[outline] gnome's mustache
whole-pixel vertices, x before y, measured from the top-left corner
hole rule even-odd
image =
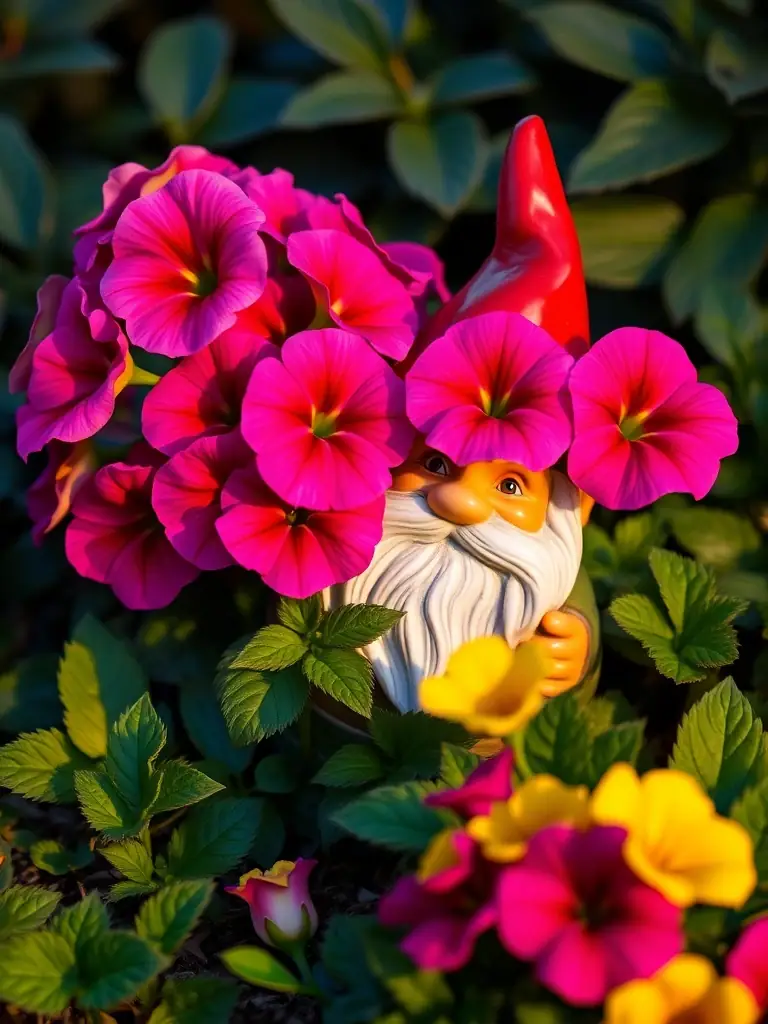
[[[519,529],[497,516],[477,525],[459,526],[433,514],[421,493],[388,492],[383,537],[367,570],[349,583],[330,589],[330,606],[353,603],[376,603],[405,612],[403,619],[384,637],[365,648],[378,680],[390,700],[403,711],[417,708],[417,684],[424,676],[442,672],[451,652],[466,640],[498,632],[514,645],[532,634],[545,613],[562,605],[574,585],[581,555],[581,531],[577,493],[567,480],[557,474],[544,527],[533,533]]]

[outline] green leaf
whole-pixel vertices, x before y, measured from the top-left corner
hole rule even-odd
[[[636,195],[632,196],[608,196],[597,199],[586,199],[574,202],[571,208],[579,237],[587,280],[594,285],[615,288],[633,288],[651,283],[655,280],[655,274],[684,218],[684,211],[675,203],[662,197]]]
[[[480,764],[480,758],[467,749],[451,743],[442,743],[439,774],[441,783],[450,788],[460,788],[467,777]]]
[[[70,73],[103,72],[114,70],[119,64],[117,56],[105,46],[93,40],[85,39],[47,41],[39,40],[11,59],[3,61],[0,65],[0,80],[25,79],[40,75]]]
[[[598,192],[608,189],[617,189],[636,182],[650,181],[689,165],[701,162],[720,150],[728,140],[730,127],[713,105],[694,105],[667,81],[648,80],[637,83],[624,92],[610,108],[595,138],[579,155],[570,171],[569,188],[572,192]]]
[[[762,333],[762,315],[760,307],[752,294],[742,284],[725,281],[710,282],[710,287],[699,296],[695,319],[695,333],[710,356],[731,369],[752,361],[755,348]]]
[[[764,883],[768,878],[768,779],[765,779],[756,786],[746,789],[730,809],[730,817],[744,826],[749,833],[754,843],[755,863],[760,881]]]
[[[119,871],[129,880],[140,883],[152,883],[154,868],[150,854],[141,840],[128,839],[123,842],[110,845],[100,848],[99,852]]]
[[[172,833],[168,849],[168,874],[171,879],[196,879],[217,876],[234,869],[246,856],[253,842],[259,827],[259,801],[232,797],[219,799],[195,807],[180,826]]]
[[[411,782],[398,786],[383,787],[368,792],[344,806],[332,817],[336,823],[360,839],[396,850],[411,851],[422,851],[432,838],[446,827],[447,819],[445,815],[423,804],[423,797],[436,788],[432,783]]]
[[[322,616],[322,604],[318,594],[302,600],[280,597],[277,608],[277,614],[282,624],[300,634],[305,635],[317,629]]]
[[[161,776],[158,795],[150,810],[153,815],[163,813],[191,805],[203,800],[224,789],[224,786],[182,760],[178,759],[160,764],[157,769]]]
[[[570,692],[549,700],[534,718],[528,724],[522,736],[522,746],[525,762],[530,774],[552,774],[568,784],[583,784],[589,781],[591,740],[588,721],[576,694]]]
[[[366,718],[370,718],[372,707],[372,692],[373,682],[371,664],[357,651],[334,648],[328,648],[307,654],[302,662],[302,668],[310,682],[339,702]]]
[[[388,42],[383,31],[384,26],[376,16],[374,8],[363,0],[270,0],[270,4],[275,13],[299,39],[331,61],[347,66],[376,70],[382,67],[386,60]]]
[[[15,119],[0,113],[0,238],[8,244],[24,249],[32,249],[38,244],[46,199],[45,173],[42,159],[21,125]]]
[[[139,833],[146,823],[146,815],[135,811],[127,805],[112,781],[104,771],[77,771],[75,775],[75,788],[82,812],[92,827],[109,838],[119,840]]]
[[[166,741],[167,735],[166,728],[153,707],[149,696],[146,692],[135,704],[122,714],[110,731],[104,769],[126,806],[136,815],[149,810],[156,799],[161,781],[155,769],[155,762]]]
[[[238,998],[238,989],[235,983],[227,979],[210,977],[199,977],[181,980],[172,978],[166,981],[162,994],[162,1000],[150,1017],[148,1024],[228,1024]]]
[[[724,29],[718,29],[713,32],[708,41],[705,62],[708,77],[721,91],[732,104],[768,89],[768,48],[760,39],[740,35]]]
[[[268,625],[259,630],[229,662],[229,669],[269,670],[273,671],[283,669],[293,665],[301,659],[308,649],[307,643],[291,629],[281,625]]]
[[[332,754],[311,780],[316,784],[331,787],[347,787],[363,785],[381,778],[384,773],[384,766],[378,753],[372,745],[360,744],[349,744],[340,748]]]
[[[673,46],[668,36],[653,24],[631,14],[615,10],[603,3],[583,2],[558,2],[539,5],[526,12],[526,17],[536,25],[559,55],[583,68],[622,81],[626,81],[663,76],[671,70],[675,62]]]
[[[80,977],[80,990],[78,996],[78,1004],[85,1009],[107,1010],[134,996],[163,966],[163,961],[146,941],[132,932],[114,930],[97,935],[83,944],[78,956],[78,970]]]
[[[343,606],[327,614],[323,619],[320,630],[320,641],[324,646],[344,648],[357,648],[366,646],[386,633],[401,619],[404,613],[376,605],[358,605]]]
[[[461,58],[445,65],[432,81],[431,103],[435,107],[472,103],[496,97],[527,92],[537,84],[536,75],[513,55],[505,52],[489,52]]]
[[[705,300],[708,290],[716,285],[721,288],[727,283],[744,289],[755,279],[763,263],[768,239],[768,204],[750,193],[713,199],[699,215],[690,234],[669,266],[663,281],[663,292],[665,301],[674,321],[679,323],[698,312]]]
[[[39,886],[23,885],[15,885],[0,892],[0,941],[4,941],[13,936],[33,931],[43,925],[51,915],[60,901],[61,894]]]
[[[164,23],[151,34],[139,58],[137,76],[139,89],[158,121],[172,127],[175,131],[184,130],[194,119],[204,117],[215,101],[226,72],[232,46],[231,34],[227,25],[216,17],[198,16],[179,19]]]
[[[87,614],[76,626],[70,643],[65,644],[63,657],[59,665],[58,678],[59,691],[65,710],[65,723],[69,736],[78,748],[89,757],[100,758],[106,754],[109,729],[116,723],[121,714],[136,703],[147,691],[146,676],[125,642],[117,639],[99,622]]]
[[[296,759],[285,754],[273,754],[262,758],[256,766],[254,777],[254,785],[260,792],[282,794],[294,792],[299,782],[301,766]]]
[[[748,787],[758,781],[765,768],[765,755],[762,723],[755,717],[751,705],[729,677],[709,691],[684,717],[678,731],[670,766],[693,775],[710,794],[719,812],[725,813],[736,798]]]
[[[227,666],[219,671],[216,681],[222,704],[222,711],[233,742],[238,745],[257,742],[283,730],[300,716],[307,699],[309,684],[297,665],[275,672],[246,669],[231,669]]]
[[[284,110],[281,120],[284,127],[311,129],[333,124],[366,122],[394,117],[404,109],[404,103],[401,95],[392,82],[380,74],[363,70],[342,70],[326,75],[295,95]]]
[[[63,937],[78,956],[86,943],[108,931],[110,923],[108,913],[97,892],[90,892],[79,902],[58,912],[51,923],[50,930]]]
[[[290,82],[262,79],[242,75],[229,81],[216,108],[195,137],[200,144],[213,148],[236,145],[269,132],[279,125],[286,107],[296,92],[296,86]]]
[[[173,956],[195,928],[211,898],[214,890],[213,882],[208,880],[197,880],[171,883],[149,898],[142,906],[136,919],[136,932],[165,956]]]
[[[34,865],[39,869],[55,876],[60,876],[87,866],[93,861],[93,855],[87,843],[80,844],[75,850],[69,850],[56,840],[39,840],[30,847],[30,857]]]
[[[612,725],[594,737],[592,743],[590,784],[594,786],[612,765],[619,762],[624,762],[635,765],[643,743],[645,725],[645,721],[639,720]]]
[[[78,979],[74,951],[62,936],[49,932],[42,931],[18,936],[3,945],[2,952],[3,969],[0,973],[0,1002],[16,1006],[31,1013],[53,1015],[61,1012],[66,1008],[76,989]]]
[[[0,893],[10,886],[13,879],[13,869],[12,852],[10,846],[0,837]]]
[[[253,746],[236,748],[230,738],[212,683],[208,680],[199,679],[187,682],[180,688],[179,699],[179,708],[186,732],[192,742],[204,758],[223,764],[234,774],[240,774],[248,765],[253,755]]]
[[[62,722],[62,711],[56,681],[58,658],[54,655],[43,654],[33,656],[17,663],[11,670],[0,675],[0,730],[15,734],[59,726]]]
[[[223,962],[230,972],[248,983],[279,992],[302,992],[306,990],[297,977],[284,966],[268,951],[259,947],[241,946],[223,951],[220,955]]]
[[[462,726],[429,715],[421,711],[402,714],[389,712],[380,708],[375,708],[369,725],[370,735],[374,742],[393,762],[401,781],[416,777],[433,777],[438,774],[442,755],[442,747],[445,742],[460,744],[468,738]]]
[[[121,881],[112,886],[107,897],[111,903],[115,903],[127,898],[133,898],[150,894],[156,891],[160,888],[160,883],[156,882],[149,882],[145,883],[130,881]]]
[[[30,799],[48,802],[63,803],[73,802],[75,798],[74,785],[74,775],[77,769],[89,763],[58,729],[24,734],[14,741],[0,748],[0,785]]]
[[[450,217],[468,201],[481,179],[487,157],[487,141],[484,126],[476,115],[463,111],[443,114],[424,122],[400,122],[390,127],[387,143],[389,161],[396,176],[406,191],[431,205],[446,217]]]
[[[676,541],[699,560],[718,569],[730,568],[744,554],[759,550],[761,542],[760,535],[749,518],[725,510],[703,507],[671,510],[666,516]]]

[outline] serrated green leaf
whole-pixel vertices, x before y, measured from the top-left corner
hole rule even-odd
[[[172,833],[167,853],[169,878],[178,880],[206,878],[220,875],[235,868],[246,856],[255,838],[259,825],[260,804],[256,800],[232,797],[220,799],[195,807],[180,826]]]
[[[595,192],[621,188],[632,183],[650,181],[711,156],[727,143],[730,131],[727,121],[713,105],[694,106],[670,82],[659,80],[644,80],[630,87],[611,106],[594,139],[577,157],[569,175],[569,189],[575,193]]]
[[[99,851],[109,862],[129,880],[140,883],[150,883],[153,877],[154,869],[151,856],[142,841],[129,839],[122,842],[102,847]]]
[[[754,844],[755,863],[760,881],[764,884],[768,879],[768,779],[765,779],[757,785],[745,790],[730,809],[730,817],[744,826],[750,834]]]
[[[227,979],[208,977],[167,980],[163,988],[162,1000],[150,1016],[148,1024],[228,1024],[238,998],[238,989],[235,983]]]
[[[437,718],[420,711],[402,714],[389,712],[375,707],[369,725],[370,735],[374,742],[393,762],[401,781],[416,777],[431,778],[438,774],[442,752],[442,745],[446,742],[460,744],[467,739],[467,733],[460,725]]]
[[[263,672],[246,669],[230,670],[227,666],[219,671],[216,681],[222,704],[222,711],[233,742],[238,745],[257,742],[283,730],[298,718],[307,700],[309,684],[298,666],[291,667],[275,672]]]
[[[720,812],[725,813],[733,802],[745,789],[761,779],[767,767],[762,724],[755,716],[750,703],[740,691],[732,679],[728,678],[709,691],[684,717],[678,731],[670,766],[693,775],[708,792]]]
[[[212,682],[201,679],[187,682],[180,688],[179,701],[179,708],[187,735],[204,758],[225,765],[232,774],[239,774],[246,769],[253,756],[253,747],[235,747],[230,738]]]
[[[250,984],[280,992],[304,992],[306,988],[295,975],[266,950],[259,947],[239,946],[225,951],[220,954],[221,959],[230,972]]]
[[[44,165],[41,156],[30,140],[21,124],[4,113],[0,118],[0,237],[6,243],[24,249],[31,249],[37,244],[40,236],[46,198]]]
[[[307,643],[292,630],[282,625],[268,625],[259,630],[229,662],[229,670],[246,669],[261,671],[265,670],[276,671],[293,665],[301,659],[308,649]]]
[[[171,883],[149,898],[141,908],[135,922],[137,934],[159,950],[164,956],[173,956],[196,926],[214,891],[213,882],[207,879]]]
[[[225,788],[222,784],[210,778],[202,772],[180,759],[158,764],[157,771],[161,776],[158,794],[151,808],[151,813],[155,815],[192,805],[209,797]]]
[[[514,55],[506,52],[488,52],[460,58],[444,66],[431,82],[431,102],[434,107],[473,103],[501,96],[521,93],[531,90],[537,83],[536,75]]]
[[[84,944],[108,931],[110,922],[107,910],[97,892],[90,892],[80,902],[59,911],[51,922],[50,930],[65,939],[77,956],[83,948]]]
[[[254,774],[254,786],[263,793],[289,793],[295,791],[299,782],[301,765],[297,763],[296,758],[283,754],[273,754],[261,759],[256,766]]]
[[[65,722],[68,733],[75,745],[90,758],[101,758],[106,754],[109,729],[116,723],[121,714],[136,703],[147,691],[146,676],[125,642],[116,638],[99,622],[90,615],[86,615],[78,623],[59,663],[58,678],[59,691],[65,710]]]
[[[468,776],[480,764],[480,758],[467,749],[451,743],[443,743],[441,749],[441,756],[439,773],[441,783],[450,788],[459,788]]]
[[[548,701],[535,717],[527,725],[522,737],[522,746],[526,765],[532,774],[550,773],[570,785],[589,783],[591,738],[587,719],[575,693],[566,693]]]
[[[82,812],[93,828],[111,839],[120,840],[139,833],[146,823],[146,817],[140,813],[135,813],[124,801],[109,777],[102,771],[77,771],[75,775],[75,788]]]
[[[310,633],[317,629],[322,616],[322,604],[320,596],[316,594],[308,598],[302,599],[280,598],[277,608],[277,615],[283,625],[302,635]]]
[[[88,845],[83,843],[73,850],[68,849],[56,840],[39,840],[30,847],[30,857],[33,863],[37,868],[50,874],[58,876],[83,868],[92,862],[93,854]]]
[[[324,646],[343,648],[357,648],[366,646],[386,633],[402,618],[404,613],[376,605],[358,605],[345,605],[330,612],[324,617],[320,629],[320,641]]]
[[[293,96],[282,113],[281,122],[284,127],[313,129],[332,124],[367,122],[394,117],[404,109],[403,97],[391,81],[377,73],[363,70],[342,70],[324,76]]]
[[[15,885],[0,892],[0,941],[4,941],[14,936],[35,930],[45,923],[54,911],[60,900],[61,894],[39,886]]]
[[[18,936],[3,944],[2,955],[3,969],[0,973],[0,1002],[17,1006],[31,1013],[58,1014],[65,1009],[75,992],[78,980],[74,951],[62,936],[46,931],[40,931]]]
[[[114,930],[100,934],[84,942],[78,956],[78,971],[80,978],[78,1002],[83,1009],[108,1010],[133,997],[163,966],[163,960],[145,940],[131,932]]]
[[[296,92],[296,85],[291,82],[243,76],[237,76],[228,82],[217,106],[200,131],[196,133],[195,140],[206,147],[226,147],[241,143],[261,135],[277,127],[287,106]]]
[[[300,40],[333,62],[348,66],[377,70],[385,65],[389,43],[382,23],[376,16],[375,10],[364,0],[270,0],[270,4],[275,13]]]
[[[33,800],[58,803],[75,802],[74,776],[77,769],[86,767],[89,763],[60,730],[53,729],[25,734],[0,749],[0,784],[18,794]]]
[[[62,724],[62,710],[56,682],[58,659],[55,655],[44,654],[33,656],[17,663],[11,670],[0,675],[0,730],[14,734],[30,732],[38,729],[55,728]]]
[[[446,827],[447,819],[445,815],[423,804],[423,797],[436,789],[435,785],[422,782],[410,782],[402,785],[382,787],[371,791],[347,804],[333,815],[333,820],[344,829],[361,839],[396,850],[411,851],[422,851],[432,838]]]
[[[124,899],[148,895],[156,891],[160,888],[160,882],[150,882],[146,883],[130,881],[122,881],[115,884],[109,891],[108,898],[112,904]]]
[[[349,744],[340,748],[332,754],[311,780],[316,784],[331,787],[346,787],[363,785],[381,778],[384,773],[384,764],[373,745],[359,744]]]
[[[136,703],[121,715],[109,733],[104,770],[114,785],[123,801],[135,815],[148,810],[157,798],[160,781],[155,770],[155,762],[166,741],[167,735],[166,728],[153,707],[149,696],[146,692]]]
[[[699,560],[718,569],[729,568],[744,554],[758,550],[761,542],[759,534],[749,518],[721,509],[696,507],[670,511],[667,515],[673,534],[678,543]]]
[[[372,690],[373,682],[371,665],[362,655],[355,651],[336,648],[329,648],[308,653],[302,661],[302,669],[311,683],[336,700],[364,717],[370,717],[372,708]]]
[[[10,886],[13,879],[13,869],[12,852],[10,846],[0,837],[0,893]]]
[[[645,726],[645,721],[635,721],[618,724],[613,724],[592,739],[591,762],[591,774],[590,783],[593,787],[613,764],[623,762],[635,765],[642,746]]]

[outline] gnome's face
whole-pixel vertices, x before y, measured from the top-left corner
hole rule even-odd
[[[562,606],[574,586],[581,558],[583,502],[579,491],[557,470],[533,473],[516,464],[498,460],[457,467],[443,455],[418,443],[409,460],[394,474],[393,489],[388,492],[383,536],[368,570],[349,582],[332,588],[329,604],[376,603],[407,613],[387,635],[365,649],[382,689],[395,706],[404,712],[418,708],[417,685],[424,676],[442,672],[452,651],[467,640],[497,632],[514,645],[531,636],[546,613]]]

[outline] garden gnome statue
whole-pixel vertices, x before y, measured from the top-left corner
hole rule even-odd
[[[593,503],[558,469],[532,472],[524,465],[498,460],[459,466],[419,439],[406,462],[394,472],[392,489],[388,493],[383,537],[367,570],[349,582],[332,588],[328,598],[332,608],[351,603],[376,603],[407,613],[388,634],[365,648],[382,691],[394,707],[406,712],[418,708],[418,684],[423,677],[442,673],[451,652],[464,642],[487,634],[502,634],[512,646],[523,643],[540,645],[547,667],[544,693],[552,696],[582,682],[592,672],[598,656],[597,622],[589,580],[581,576],[582,529]],[[578,240],[544,124],[539,117],[529,117],[516,126],[506,151],[500,178],[496,237],[493,251],[473,279],[435,314],[415,346],[405,369],[455,322],[491,311],[516,312],[543,328],[574,355],[584,353],[588,344],[587,302]]]

